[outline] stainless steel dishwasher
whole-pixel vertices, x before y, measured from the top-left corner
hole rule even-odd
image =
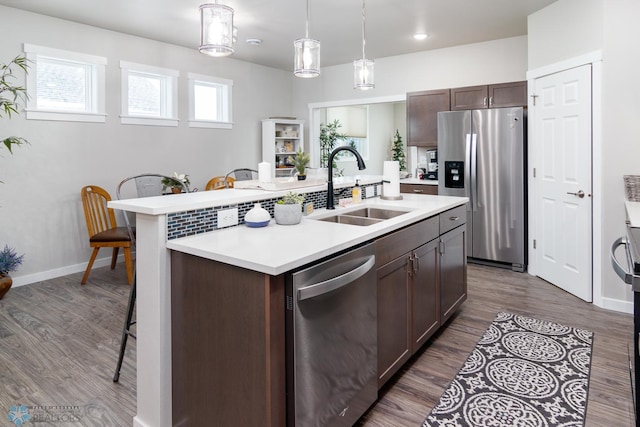
[[[286,281],[287,404],[287,425],[299,427],[316,426],[352,426],[377,398],[377,303],[375,263],[375,245],[370,243],[288,275]]]

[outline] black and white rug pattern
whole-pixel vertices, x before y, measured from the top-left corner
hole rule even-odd
[[[499,313],[496,317],[430,414],[423,423],[423,427],[468,427],[475,426],[508,427],[583,427],[586,411],[593,333],[589,331],[509,313]]]

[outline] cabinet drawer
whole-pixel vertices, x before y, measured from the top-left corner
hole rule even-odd
[[[462,205],[442,213],[439,216],[439,226],[440,234],[443,234],[450,230],[458,226],[466,223],[466,205]]]
[[[400,192],[403,193],[421,194],[438,195],[438,185],[416,184],[412,184],[400,183]]]
[[[378,267],[382,266],[408,252],[409,252],[425,243],[437,238],[439,235],[439,216],[435,216],[404,228],[380,238],[376,240],[376,263]]]

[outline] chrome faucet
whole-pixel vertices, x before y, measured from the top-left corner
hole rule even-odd
[[[330,153],[328,160],[328,173],[327,194],[326,209],[335,209],[334,204],[333,179],[333,160],[336,154],[340,151],[344,150],[349,151],[355,155],[357,161],[358,169],[363,171],[366,167],[364,161],[361,156],[354,148],[347,146],[339,146]]]

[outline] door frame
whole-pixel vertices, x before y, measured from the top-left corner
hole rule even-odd
[[[591,130],[592,138],[592,184],[592,221],[591,225],[592,239],[592,290],[593,304],[605,308],[617,308],[605,306],[606,302],[602,294],[602,260],[608,259],[608,252],[603,245],[602,230],[603,207],[602,202],[602,185],[603,177],[601,160],[602,152],[602,52],[599,50],[535,69],[527,71],[528,91],[528,123],[533,123],[535,119],[535,109],[533,108],[535,79],[585,65],[591,65],[592,89],[592,126]],[[536,137],[535,126],[528,126],[528,151],[527,155],[529,160],[527,173],[528,179],[528,215],[529,219],[528,230],[528,273],[536,276],[536,259],[533,241],[537,238],[535,218],[536,206],[535,202],[538,195],[533,174],[535,154],[535,145]]]

